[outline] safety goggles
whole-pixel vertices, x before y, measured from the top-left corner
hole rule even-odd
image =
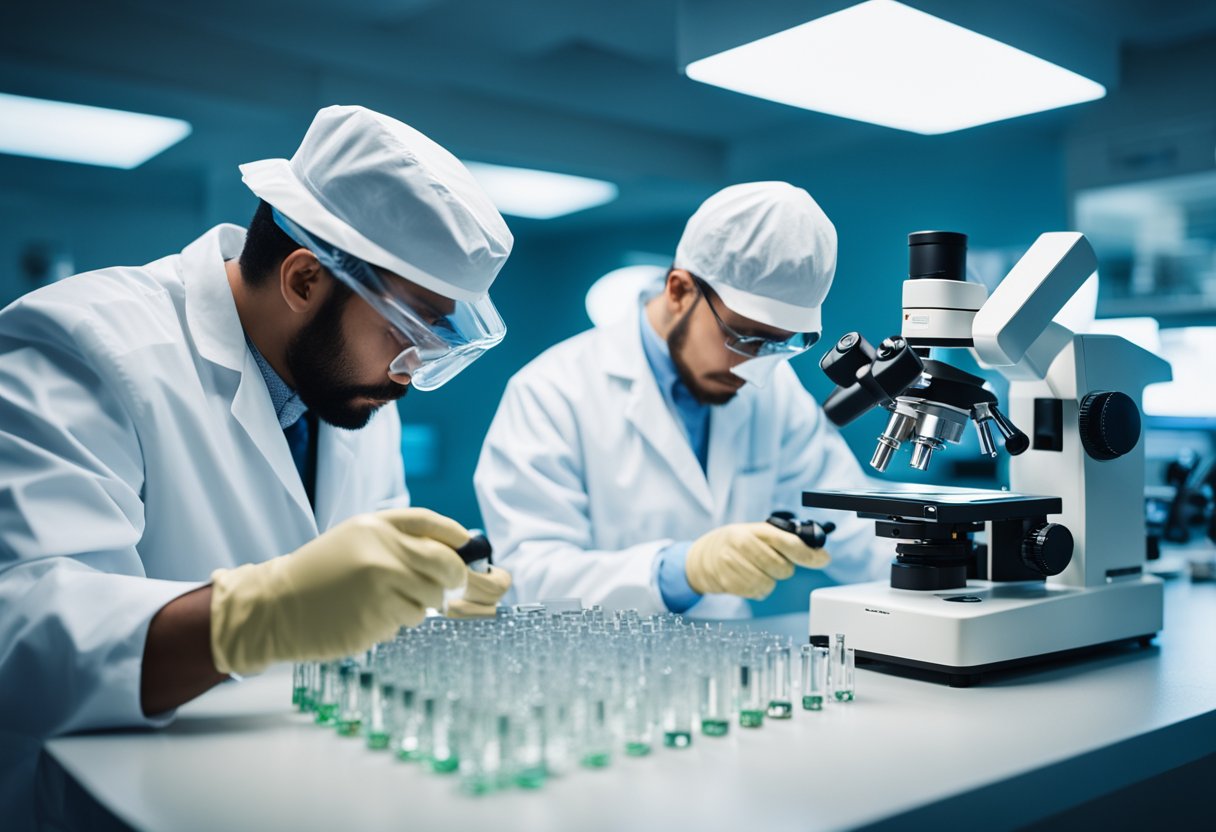
[[[787,358],[806,352],[820,339],[820,333],[816,332],[795,333],[785,339],[776,339],[739,333],[724,321],[714,307],[711,299],[717,295],[708,284],[700,278],[694,276],[693,281],[713,315],[725,338],[725,346],[731,351],[748,358],[758,358],[772,356]]]
[[[389,366],[390,373],[410,375],[412,386],[424,391],[436,389],[450,380],[486,351],[501,342],[506,332],[506,326],[488,296],[475,302],[451,301],[454,305],[452,311],[428,309],[421,299],[406,298],[407,286],[403,279],[384,275],[370,264],[321,240],[274,209],[273,219],[287,235],[314,255],[322,266],[376,310],[392,327],[402,346],[402,350]]]

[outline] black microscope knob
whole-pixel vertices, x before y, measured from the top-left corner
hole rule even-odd
[[[1113,460],[1130,452],[1137,444],[1141,431],[1141,419],[1137,405],[1131,397],[1119,391],[1103,391],[1086,395],[1081,402],[1079,412],[1079,430],[1083,446],[1089,455],[1098,460]]]
[[[455,551],[467,565],[479,560],[492,561],[492,546],[485,535],[479,532],[471,535],[469,540]]]
[[[798,524],[793,513],[786,511],[774,511],[767,519],[767,523],[785,532],[792,534],[798,534]]]
[[[805,545],[813,549],[823,548],[826,543],[827,536],[835,530],[836,525],[830,521],[820,524],[812,521],[800,524],[797,534]]]
[[[1042,523],[1032,528],[1023,540],[1021,553],[1023,561],[1027,567],[1046,576],[1058,575],[1067,567],[1071,560],[1074,542],[1070,531],[1064,525],[1053,523]]]

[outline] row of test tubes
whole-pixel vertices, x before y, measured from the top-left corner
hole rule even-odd
[[[799,690],[804,711],[819,711],[828,701],[847,702],[854,700],[853,653],[839,634],[833,642],[817,635],[797,653],[788,638],[765,632],[741,632],[692,623],[672,614],[643,616],[632,610],[609,613],[597,607],[551,614],[538,605],[500,609],[496,618],[477,620],[433,618],[360,656],[340,661],[296,664],[293,673],[293,703],[320,725],[335,727],[340,736],[363,736],[369,749],[390,751],[400,760],[418,763],[436,774],[457,774],[463,791],[478,795],[510,787],[533,789],[576,768],[604,768],[619,756],[644,757],[659,748],[690,748],[697,732],[706,737],[725,737],[733,724],[754,731],[770,720],[791,719]]]

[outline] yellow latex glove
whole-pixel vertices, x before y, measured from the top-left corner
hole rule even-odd
[[[500,568],[491,566],[486,574],[468,570],[466,587],[461,597],[449,601],[444,611],[446,616],[453,618],[491,617],[495,615],[497,603],[510,587],[512,582],[511,574]]]
[[[783,531],[766,522],[723,525],[699,538],[689,548],[685,564],[686,574],[690,587],[698,593],[724,593],[760,600],[768,596],[776,586],[776,581],[792,577],[795,565],[820,569],[831,561],[825,549],[813,549],[805,545],[797,535]]]
[[[445,588],[459,587],[468,569],[454,550],[468,541],[470,535],[459,523],[424,508],[406,508],[356,516],[334,527],[291,554],[229,570],[217,570],[212,576],[211,647],[214,664],[221,673],[255,674],[275,661],[332,659],[362,651],[376,643],[393,637],[401,626],[415,626],[423,620],[426,608],[440,606]]]

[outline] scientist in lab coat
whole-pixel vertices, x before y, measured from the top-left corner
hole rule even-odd
[[[802,510],[801,491],[820,488],[858,488],[870,485],[856,459],[787,363],[814,344],[822,330],[820,310],[835,273],[837,239],[833,224],[806,191],[783,182],[757,182],[730,186],[709,198],[688,221],[662,289],[619,324],[582,333],[548,350],[511,378],[485,441],[474,480],[480,507],[499,562],[511,570],[520,600],[577,597],[585,603],[715,617],[740,617],[808,609],[807,593],[818,584],[872,579],[893,554],[874,537],[873,525],[851,513]],[[809,549],[796,537],[763,522],[772,511],[782,509],[838,526],[823,550]]]
[[[442,604],[443,589],[468,584],[457,614],[488,614],[509,584],[506,571],[472,575],[455,552],[470,536],[457,522],[407,503],[396,401],[409,387],[436,388],[501,339],[505,329],[486,293],[512,248],[513,238],[493,204],[455,157],[406,124],[360,107],[328,107],[318,113],[295,156],[242,165],[243,180],[261,201],[249,229],[218,225],[177,253],[141,267],[117,267],[81,274],[27,295],[0,313],[0,772],[0,815],[21,828],[39,738],[84,729],[167,724],[177,707],[232,674],[256,673],[275,661],[334,658],[366,649]]]

